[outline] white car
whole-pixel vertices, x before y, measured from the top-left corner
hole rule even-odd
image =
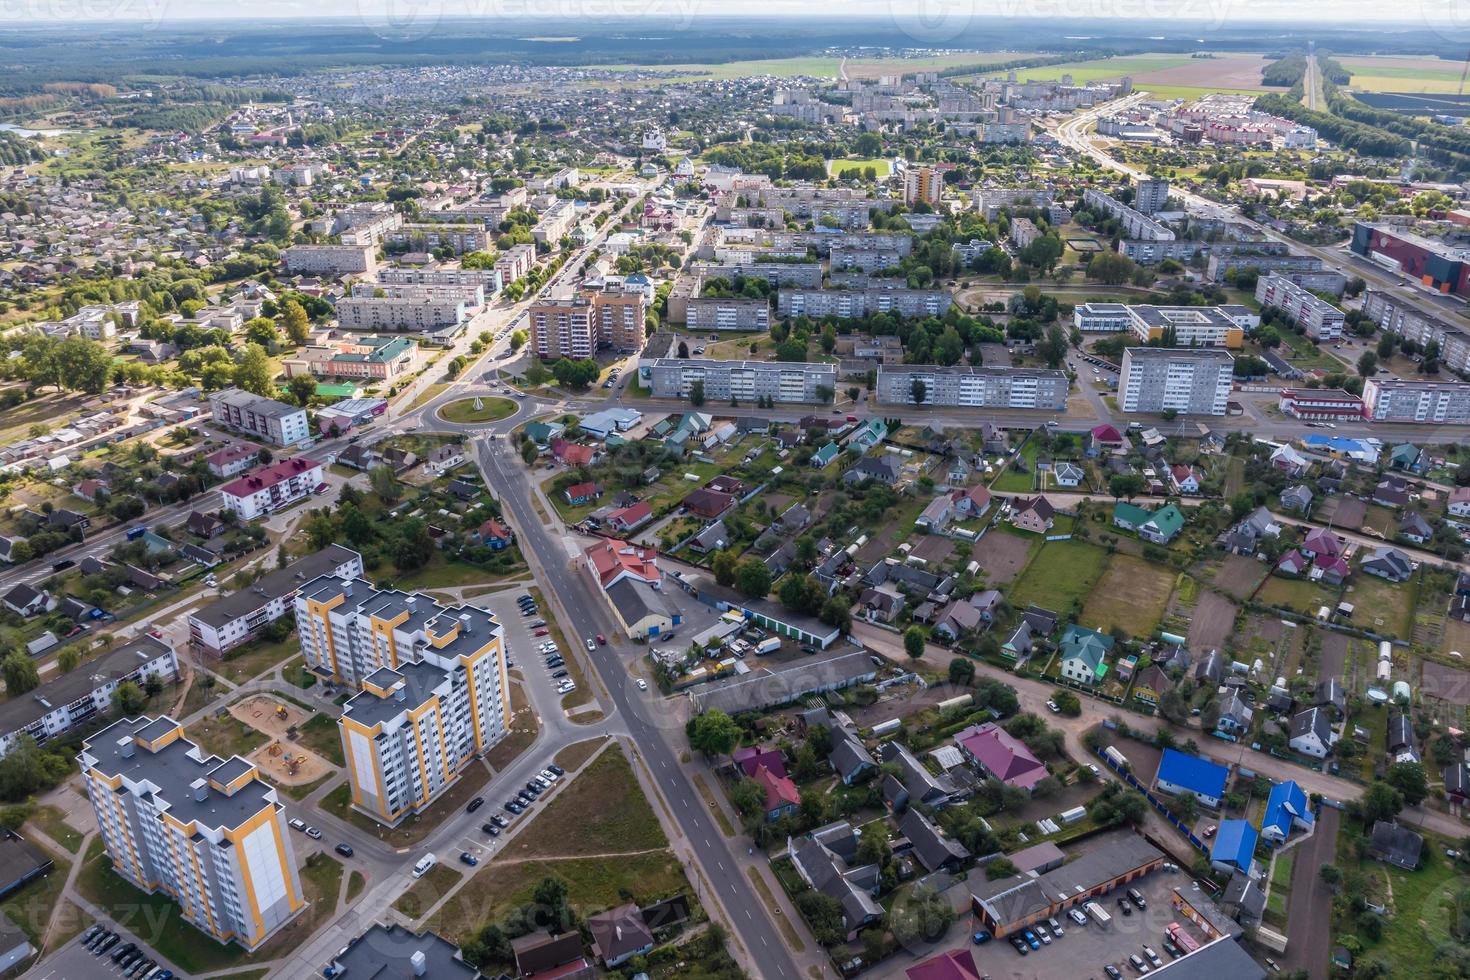
[[[647,684],[645,680],[641,678],[637,680],[637,686],[640,691],[647,691]]]
[[[596,648],[596,643],[591,637],[586,640],[586,647],[589,652],[595,652]]]

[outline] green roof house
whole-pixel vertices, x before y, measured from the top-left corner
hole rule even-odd
[[[1135,531],[1150,518],[1149,512],[1143,508],[1133,504],[1120,501],[1115,506],[1113,514],[1112,523],[1122,529]]]
[[[561,436],[565,430],[565,426],[557,422],[534,421],[527,424],[524,429],[525,434],[538,446],[547,446],[553,440]]]
[[[1063,678],[1080,684],[1093,685],[1099,683],[1105,675],[1107,668],[1104,657],[1114,644],[1114,637],[1072,624],[1068,626],[1060,641],[1060,673]]]
[[[1169,504],[1152,513],[1132,503],[1120,502],[1115,505],[1112,522],[1117,527],[1137,533],[1141,538],[1157,544],[1167,545],[1179,534],[1185,523],[1185,517],[1175,504]]]
[[[833,442],[829,442],[814,453],[809,464],[816,468],[822,468],[830,464],[839,455],[839,447]]]

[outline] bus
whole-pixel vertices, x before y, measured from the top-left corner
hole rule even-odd
[[[1183,954],[1187,955],[1199,949],[1199,943],[1192,938],[1178,923],[1174,922],[1169,924],[1166,929],[1166,935],[1171,941]]]

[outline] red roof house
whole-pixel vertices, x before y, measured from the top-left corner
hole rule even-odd
[[[643,582],[654,588],[661,588],[661,576],[656,564],[657,554],[655,549],[641,547],[615,540],[603,540],[591,546],[584,552],[589,569],[600,586],[605,590],[625,578]]]
[[[606,519],[609,526],[620,532],[628,532],[641,525],[652,517],[651,505],[646,501],[639,501],[629,506],[615,510],[608,514]]]
[[[995,724],[989,722],[966,729],[955,736],[955,742],[972,762],[1002,782],[1030,791],[1040,780],[1048,775],[1044,765],[1021,740],[1014,737]]]
[[[552,453],[555,458],[570,466],[576,467],[590,465],[596,457],[596,448],[576,443],[563,439],[554,439],[551,445]]]
[[[693,490],[684,500],[682,505],[689,513],[708,519],[717,518],[734,504],[736,498],[731,494],[705,488]]]
[[[766,790],[765,809],[767,820],[773,822],[794,811],[800,806],[801,800],[800,792],[792,780],[783,775],[778,776],[767,767],[763,765],[757,768],[752,778]]]
[[[981,975],[977,969],[971,950],[961,948],[944,952],[921,962],[907,969],[906,976],[909,980],[980,980]]]

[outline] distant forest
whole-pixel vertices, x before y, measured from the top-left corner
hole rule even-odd
[[[768,21],[749,18],[702,18],[691,27],[660,18],[526,22],[444,19],[426,37],[394,37],[390,30],[376,31],[355,20],[273,22],[175,22],[158,29],[116,24],[44,24],[0,29],[0,97],[25,97],[56,81],[110,83],[131,76],[165,75],[231,79],[282,77],[333,67],[363,65],[478,64],[516,63],[545,65],[688,64],[799,56],[831,48],[854,49],[923,48],[924,29],[907,32],[891,19],[782,19],[777,32]],[[1158,23],[1111,20],[1029,20],[1018,18],[975,18],[961,33],[933,42],[933,48],[1059,52],[1082,51],[1091,56],[1146,52],[1261,51],[1296,42],[1289,25],[1235,24],[1221,28],[1170,23],[1171,35],[1160,40]],[[1459,61],[1464,48],[1425,28],[1358,30],[1311,24],[1312,39],[1336,53],[1430,53]],[[533,38],[573,38],[553,43]]]

